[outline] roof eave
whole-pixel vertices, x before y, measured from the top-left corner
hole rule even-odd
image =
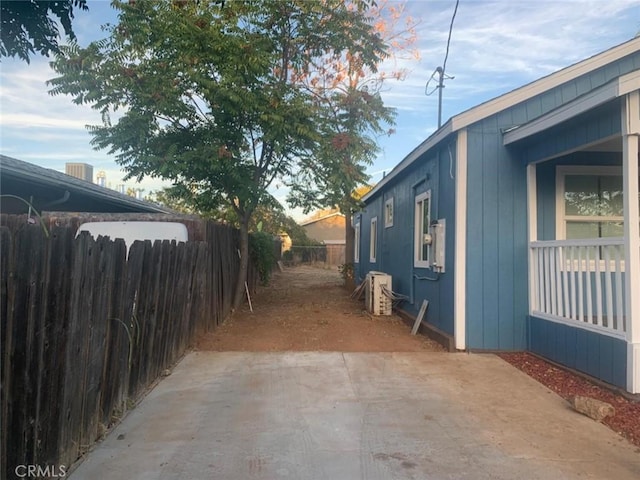
[[[408,155],[366,195],[361,199],[365,202],[378,193],[380,189],[407,168],[422,155],[450,134],[463,129],[508,108],[538,95],[590,72],[634,53],[640,50],[640,37],[637,37],[599,53],[497,97],[480,104],[450,118],[446,124],[429,137]]]
[[[372,190],[362,197],[362,201],[366,203],[371,197],[375,196],[380,189],[407,168],[415,161],[432,148],[453,133],[452,126],[452,119],[449,119],[444,125],[430,136],[411,152],[379,182],[376,185]]]

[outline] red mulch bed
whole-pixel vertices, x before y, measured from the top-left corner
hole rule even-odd
[[[499,357],[516,367],[559,395],[566,400],[577,395],[586,396],[610,403],[615,409],[615,415],[605,418],[603,423],[627,439],[635,445],[640,447],[640,402],[629,400],[622,395],[606,388],[597,385],[580,376],[553,365],[529,353],[500,353]]]

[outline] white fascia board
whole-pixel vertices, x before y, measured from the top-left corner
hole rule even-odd
[[[585,112],[606,103],[630,92],[640,89],[640,71],[634,71],[596,89],[526,124],[512,130],[504,134],[503,139],[503,145],[508,145],[543,131],[560,124]]]
[[[624,43],[539,79],[505,94],[474,107],[449,119],[447,123],[421,144],[407,156],[366,195],[361,199],[365,202],[374,195],[385,185],[409,166],[419,157],[451,133],[463,129],[488,117],[579,77],[634,53],[640,50],[640,36]]]
[[[600,88],[599,88],[536,119],[504,134],[503,139],[503,145],[509,145],[560,124],[580,114],[616,98],[617,94],[617,82],[612,82]]]
[[[447,123],[424,141],[404,158],[397,166],[379,182],[375,186],[372,190],[362,197],[362,201],[366,203],[370,198],[374,195],[385,185],[421,156],[447,137],[452,132],[451,123],[451,119]]]
[[[544,77],[471,109],[452,118],[452,126],[454,131],[465,127],[531,98],[611,63],[621,59],[640,50],[640,36],[629,41]]]
[[[636,70],[618,78],[618,96],[626,95],[627,94],[640,89],[640,71]]]

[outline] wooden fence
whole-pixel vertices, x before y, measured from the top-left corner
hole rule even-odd
[[[0,227],[0,421],[0,471],[2,478],[13,478],[16,465],[71,465],[117,420],[163,372],[181,357],[198,332],[211,331],[229,315],[238,271],[237,230],[205,221],[205,241],[176,244],[168,242],[134,242],[128,254],[124,242],[82,235],[76,238],[73,227],[52,227],[48,238],[39,224],[12,229]],[[249,285],[255,286],[255,275],[251,267]]]

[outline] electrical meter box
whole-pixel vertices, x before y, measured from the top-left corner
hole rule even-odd
[[[431,266],[434,271],[441,273],[445,273],[445,257],[446,223],[446,219],[440,219],[431,223],[431,235],[432,239],[431,248]]]

